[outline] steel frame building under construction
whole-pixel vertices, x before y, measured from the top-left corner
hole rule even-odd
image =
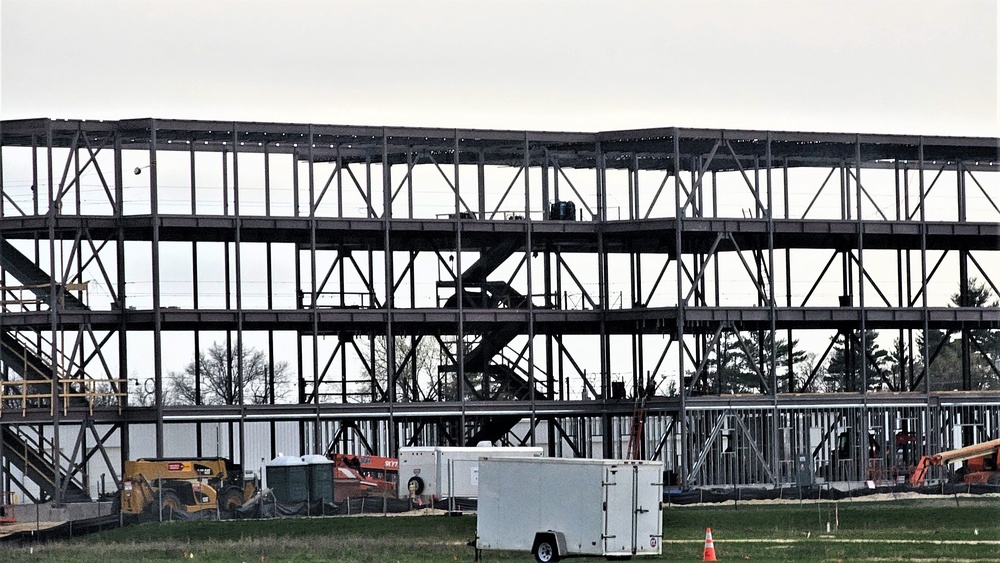
[[[0,122],[0,365],[3,489],[58,503],[95,497],[93,472],[105,472],[114,488],[122,460],[146,455],[195,457],[223,439],[231,456],[245,463],[280,452],[321,453],[332,450],[391,455],[404,445],[538,444],[555,456],[662,458],[677,486],[780,485],[818,476],[834,481],[891,480],[921,455],[1000,435],[999,311],[995,298],[972,301],[973,289],[1000,296],[1000,152],[997,139],[661,128],[594,133],[440,129],[138,119],[113,122],[37,119]],[[225,351],[224,392],[192,358],[212,343]],[[173,392],[187,365],[194,394]],[[262,351],[265,365],[247,366],[247,349]]]

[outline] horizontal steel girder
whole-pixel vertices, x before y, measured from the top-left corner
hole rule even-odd
[[[925,237],[927,250],[1000,250],[1000,223],[993,222],[845,221],[841,220],[691,219],[654,219],[637,221],[531,221],[532,252],[550,248],[564,252],[595,253],[598,249],[598,233],[603,237],[603,249],[609,253],[636,252],[673,254],[676,229],[681,228],[681,253],[708,252],[719,233],[730,233],[741,251],[768,249],[768,226],[773,223],[775,249],[823,249],[849,250],[858,248],[861,235],[866,249],[919,250]],[[312,220],[304,217],[218,216],[139,216],[126,216],[121,223],[126,241],[151,241],[154,223],[159,227],[159,241],[236,242],[238,233],[242,243],[291,243],[309,249]],[[463,250],[491,249],[506,237],[521,240],[518,250],[522,252],[530,222],[523,220],[392,219],[388,223],[389,243],[394,251],[438,251],[455,247],[455,231],[461,227]],[[315,218],[317,249],[348,249],[383,250],[386,222],[380,219],[348,218]],[[93,239],[115,239],[119,220],[109,216],[60,216],[55,219],[55,239],[73,240],[81,230],[87,230]],[[49,237],[49,218],[42,216],[2,218],[0,230],[5,238],[32,240],[37,236]],[[725,242],[717,248],[720,253],[737,249]]]
[[[540,400],[412,402],[349,404],[335,403],[259,405],[207,405],[165,406],[163,421],[175,423],[193,421],[233,421],[242,418],[247,421],[294,420],[387,419],[392,418],[399,421],[467,416],[480,417],[510,415],[548,417],[610,415],[632,417],[635,403],[630,399],[621,400],[551,401]],[[859,393],[790,394],[769,395],[731,395],[690,397],[685,400],[687,411],[727,408],[741,409],[786,410],[829,408],[861,408],[862,403],[868,408],[959,406],[987,406],[1000,409],[1000,394],[988,391],[974,392],[939,392],[926,395],[918,393],[869,393],[863,396]],[[126,407],[121,415],[116,408],[95,408],[91,419],[96,423],[124,421],[130,423],[155,423],[157,412],[154,407]],[[23,418],[20,411],[5,413],[0,423],[17,424],[52,421],[48,408],[29,408]],[[676,415],[680,413],[680,397],[653,397],[646,401],[646,414]],[[81,408],[71,408],[61,420],[67,423],[88,419],[88,410]]]
[[[288,330],[307,335],[312,333],[314,314],[318,322],[319,334],[384,334],[390,313],[384,308],[362,309],[323,308],[314,310],[197,310],[161,309],[158,314],[152,310],[68,311],[60,313],[60,326],[70,331],[87,324],[94,330],[117,330],[124,324],[128,330],[153,330],[158,315],[161,329],[167,331],[205,330],[235,330],[239,324],[245,330]],[[480,334],[494,330],[497,323],[521,326],[520,335],[528,334],[528,319],[534,319],[534,334],[599,334],[602,321],[608,334],[670,334],[676,330],[678,307],[602,310],[500,309],[464,309],[463,320],[465,334]],[[782,307],[773,312],[776,329],[844,330],[858,328],[863,319],[868,329],[923,328],[925,319],[931,329],[972,330],[1000,328],[1000,309],[978,307],[937,307],[925,309],[904,307],[861,308],[857,307]],[[711,334],[721,324],[732,325],[741,330],[769,329],[772,315],[770,309],[759,307],[684,307],[684,334]],[[450,334],[455,332],[459,316],[458,309],[393,309],[391,318],[396,335],[433,333]],[[44,330],[50,327],[49,313],[43,312],[5,313],[4,328]]]

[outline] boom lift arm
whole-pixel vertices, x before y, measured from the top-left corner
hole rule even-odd
[[[938,466],[972,460],[982,459],[984,463],[970,464],[970,469],[978,473],[984,473],[982,481],[986,481],[990,475],[996,474],[996,460],[1000,450],[1000,439],[982,443],[936,454],[931,456],[923,456],[914,468],[909,478],[909,484],[915,487],[923,486],[929,467]],[[991,472],[985,467],[987,459],[992,459],[994,463]],[[973,482],[967,478],[966,482]]]

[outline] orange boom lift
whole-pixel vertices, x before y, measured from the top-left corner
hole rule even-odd
[[[914,468],[910,475],[909,480],[910,485],[917,487],[923,486],[929,467],[965,462],[965,467],[959,470],[963,483],[975,483],[1000,484],[1000,472],[998,468],[1000,464],[1000,439],[982,443],[936,454],[931,456],[923,456]]]

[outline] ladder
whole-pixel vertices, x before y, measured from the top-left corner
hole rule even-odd
[[[652,397],[655,392],[655,387],[650,379],[645,387],[641,388],[641,391],[636,393],[633,409],[626,459],[633,460],[639,460],[642,452],[642,443],[644,424],[646,416],[646,400]]]

